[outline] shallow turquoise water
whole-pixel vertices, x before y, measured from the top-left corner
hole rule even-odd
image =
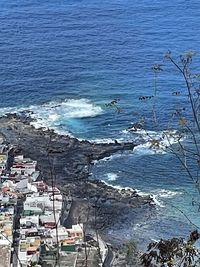
[[[37,124],[55,128],[60,131],[69,133],[77,137],[90,140],[99,139],[115,139],[130,140],[131,136],[123,132],[131,123],[136,121],[144,115],[147,119],[147,129],[158,131],[165,129],[171,113],[181,103],[185,103],[185,92],[178,98],[172,96],[172,92],[183,88],[183,83],[177,73],[163,58],[165,51],[170,50],[177,56],[183,51],[191,49],[198,51],[200,46],[200,37],[199,18],[200,14],[199,1],[176,0],[172,2],[154,0],[150,2],[146,0],[138,1],[117,0],[57,1],[10,0],[0,2],[0,56],[0,100],[1,113],[18,109],[22,107],[34,111]],[[189,226],[185,227],[181,221],[188,223],[179,212],[170,208],[170,204],[177,205],[187,213],[198,225],[199,216],[191,203],[195,194],[193,185],[174,158],[168,154],[162,155],[142,148],[136,152],[97,164],[94,170],[96,177],[104,180],[112,185],[133,187],[145,192],[154,194],[161,205],[158,209],[159,216],[149,221],[149,226],[135,230],[151,237],[156,237],[155,224],[160,225],[159,236],[169,237],[176,232],[187,234]],[[160,74],[158,86],[159,91],[156,102],[158,112],[159,126],[155,126],[152,122],[152,101],[139,101],[140,96],[153,94],[154,76],[150,67],[157,62],[161,62],[164,72]],[[109,109],[104,105],[114,99],[120,99],[119,105],[123,112],[117,113],[115,109]],[[194,66],[198,68],[199,59],[194,60]]]

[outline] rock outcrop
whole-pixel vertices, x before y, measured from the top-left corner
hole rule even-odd
[[[96,144],[85,141],[79,141],[78,139],[67,136],[56,134],[53,130],[35,129],[31,124],[31,119],[24,114],[20,115],[14,114],[10,114],[0,118],[0,134],[5,138],[6,142],[14,145],[15,152],[24,154],[26,156],[38,161],[38,168],[44,180],[51,184],[52,179],[61,188],[63,192],[70,193],[75,199],[82,200],[87,203],[86,206],[90,206],[91,212],[90,221],[91,225],[94,224],[94,215],[95,217],[95,223],[99,229],[106,229],[111,225],[120,221],[124,222],[125,215],[130,213],[134,209],[146,206],[151,207],[153,201],[150,196],[141,196],[134,190],[118,190],[112,187],[106,185],[100,181],[90,179],[90,165],[95,160],[99,160],[120,151],[133,150],[135,146],[133,143],[119,143],[115,142],[111,144]],[[76,210],[76,214],[71,213],[71,217],[70,221],[77,220],[78,212],[80,217],[84,215],[83,209],[81,207],[81,201],[77,201]]]

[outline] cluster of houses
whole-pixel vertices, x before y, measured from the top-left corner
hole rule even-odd
[[[15,156],[9,155],[9,148],[5,145],[0,145],[0,257],[4,258],[2,266],[0,262],[0,267],[6,267],[11,266],[15,267],[42,266],[50,267],[53,266],[76,266],[78,255],[81,249],[84,245],[83,238],[84,237],[83,224],[79,224],[73,225],[69,228],[64,227],[67,214],[70,210],[72,198],[62,193],[58,188],[53,185],[48,185],[42,180],[38,179],[40,174],[36,168],[37,162],[20,155]],[[55,264],[59,261],[59,265]]]

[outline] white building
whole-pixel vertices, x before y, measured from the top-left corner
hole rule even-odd
[[[62,195],[55,195],[47,193],[39,194],[41,193],[34,193],[30,196],[27,196],[26,200],[24,203],[24,210],[28,209],[30,207],[42,207],[43,209],[52,210],[54,209],[57,210],[61,211],[62,209]]]
[[[36,170],[37,161],[32,161],[32,160],[28,158],[24,158],[23,155],[20,155],[15,157],[13,166],[11,168],[11,174],[15,174],[28,175],[32,175]]]
[[[39,225],[39,215],[35,215],[33,216],[29,216],[21,217],[20,220],[20,227],[27,227],[31,225],[35,225],[37,228]]]

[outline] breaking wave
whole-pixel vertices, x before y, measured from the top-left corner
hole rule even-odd
[[[90,117],[94,117],[102,113],[102,109],[98,106],[93,104],[93,103],[86,99],[80,99],[78,100],[72,99],[59,103],[53,102],[40,106],[40,108],[38,111],[38,106],[31,107],[31,111],[34,113],[30,116],[36,120],[32,122],[33,126],[37,128],[46,126],[47,127],[53,128],[57,130],[61,131],[62,127],[62,124],[64,124],[71,119],[85,118]],[[62,133],[66,132],[67,131],[62,131]]]
[[[7,108],[2,108],[0,111],[0,115],[4,115],[10,113],[17,113],[24,112],[28,114],[34,121],[30,123],[36,128],[48,128],[53,129],[60,133],[65,134],[69,134],[64,127],[68,120],[75,119],[93,117],[95,117],[103,113],[103,109],[100,106],[96,105],[87,99],[68,99],[64,101],[60,102],[54,101],[40,105],[32,105],[27,107],[13,108],[15,107]]]

